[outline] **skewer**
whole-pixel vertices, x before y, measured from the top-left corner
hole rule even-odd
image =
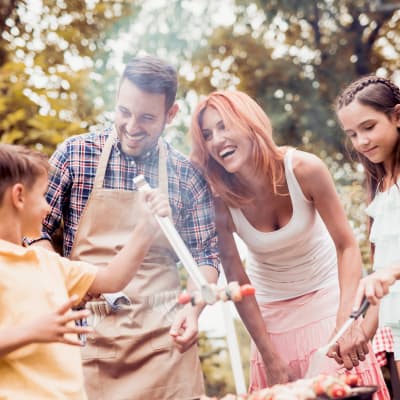
[[[240,286],[237,281],[233,281],[223,288],[214,287],[216,301],[220,301],[224,302],[232,300],[234,302],[241,301],[244,296],[254,295],[255,291],[254,287],[248,284]],[[192,293],[184,292],[179,295],[178,300],[178,304],[186,304],[190,302],[192,305],[205,304],[206,302],[202,296],[202,294],[199,290]]]
[[[241,300],[243,296],[251,295],[255,293],[255,289],[249,284],[241,286],[236,282],[231,282],[224,288],[218,289],[216,285],[210,285],[200,271],[196,263],[174,225],[168,217],[162,217],[154,215],[161,228],[189,275],[199,290],[191,294],[184,292],[179,296],[178,301],[181,305],[191,302],[193,305],[198,304],[213,304],[217,301],[226,301],[231,300],[235,302]],[[139,190],[146,190],[151,188],[142,174],[133,179],[134,183]]]

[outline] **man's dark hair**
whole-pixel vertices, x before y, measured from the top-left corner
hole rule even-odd
[[[127,79],[141,90],[150,93],[165,94],[165,99],[166,111],[168,111],[174,103],[175,101],[177,89],[177,72],[174,67],[163,60],[153,56],[146,56],[142,57],[137,57],[130,59],[127,63],[120,80],[120,86],[124,79]]]

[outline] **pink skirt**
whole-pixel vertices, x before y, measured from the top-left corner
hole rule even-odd
[[[292,299],[259,305],[262,315],[267,327],[270,339],[282,358],[290,367],[294,376],[299,379],[304,377],[309,365],[310,356],[319,348],[327,344],[335,328],[337,307],[339,301],[337,285],[329,288],[324,289]],[[379,389],[373,400],[389,400],[390,396],[381,371],[371,347],[365,361],[349,372],[359,375],[363,385],[377,385]],[[253,342],[251,349],[250,380],[250,392],[262,389],[268,386],[266,378],[264,363]],[[348,371],[332,360],[328,359],[322,367],[321,373],[327,373],[335,375]]]

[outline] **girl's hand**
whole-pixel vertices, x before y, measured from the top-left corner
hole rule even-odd
[[[375,272],[364,278],[360,281],[354,303],[354,309],[358,309],[365,295],[369,301],[372,305],[376,305],[382,297],[388,294],[390,285],[394,283],[399,273],[399,267],[392,267],[390,268],[386,268]]]
[[[94,330],[90,327],[79,327],[70,322],[88,317],[87,316],[91,313],[87,310],[72,311],[71,308],[76,302],[78,296],[74,295],[64,304],[52,313],[44,316],[28,324],[26,328],[27,332],[31,332],[31,342],[45,343],[58,342],[77,346],[81,346],[81,343],[76,336],[70,336],[70,334],[85,334],[90,333]]]

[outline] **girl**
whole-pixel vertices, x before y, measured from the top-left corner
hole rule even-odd
[[[244,93],[237,91],[213,92],[196,107],[191,123],[192,159],[204,173],[216,196],[216,220],[220,243],[220,254],[228,280],[237,280],[242,284],[250,281],[255,286],[257,299],[248,298],[236,306],[254,342],[252,353],[250,390],[257,390],[273,384],[303,377],[308,368],[310,355],[328,342],[335,329],[340,328],[351,311],[351,305],[361,274],[361,260],[357,244],[348,223],[328,170],[321,160],[310,154],[285,147],[279,147],[274,143],[269,119],[257,103]],[[350,369],[361,364],[356,370],[364,384],[377,384],[382,387],[377,398],[384,399],[389,398],[380,371],[373,356],[367,355],[368,349],[365,335],[357,322],[351,330],[328,354],[343,362],[346,368]],[[232,236],[235,231],[247,245],[250,257],[245,272]],[[329,372],[338,367],[333,361]]]
[[[400,122],[400,89],[394,83],[387,79],[374,76],[368,76],[359,79],[348,86],[337,99],[337,113],[341,126],[352,144],[359,160],[364,167],[366,178],[369,204],[366,211],[371,219],[370,241],[374,251],[373,267],[376,272],[364,279],[361,284],[355,301],[357,305],[364,294],[375,304],[379,298],[388,292],[388,287],[393,284],[388,295],[381,300],[379,312],[379,325],[391,327],[394,341],[394,355],[399,375],[400,367],[400,283],[394,281],[400,277],[400,255],[399,251],[400,237],[400,189],[399,185],[400,171],[400,146],[399,142]]]

